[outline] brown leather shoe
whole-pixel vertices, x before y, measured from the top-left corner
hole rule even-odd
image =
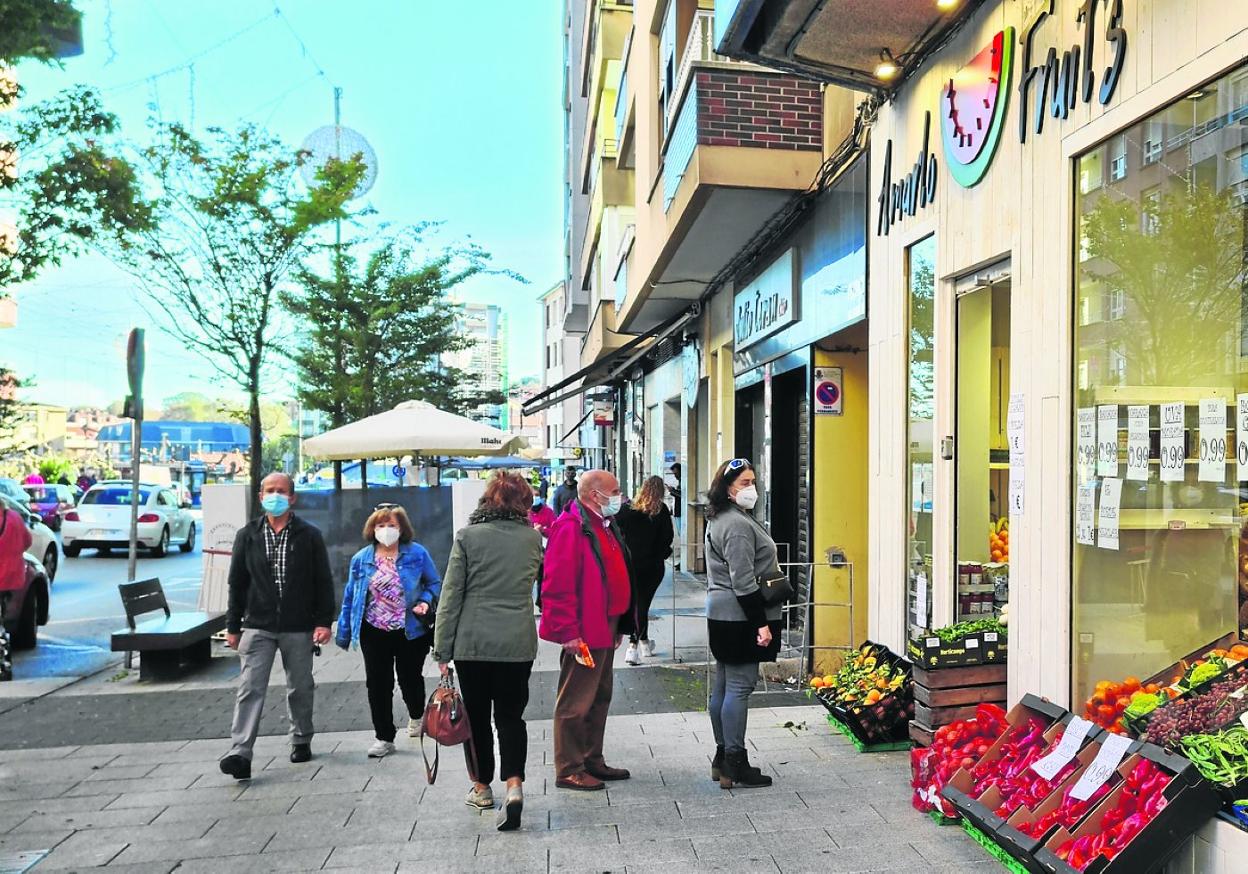
[[[602,781],[617,781],[629,779],[631,775],[627,769],[610,767],[605,765],[594,768],[587,767],[586,770],[588,774]]]
[[[605,789],[604,783],[599,779],[585,772],[581,772],[565,777],[557,778],[556,787],[580,791],[595,791]]]

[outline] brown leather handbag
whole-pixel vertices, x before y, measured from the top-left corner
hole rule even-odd
[[[455,746],[463,744],[468,773],[475,781],[477,772],[476,754],[469,722],[463,700],[454,683],[454,669],[448,668],[447,674],[441,680],[427,702],[422,719],[421,748],[428,784],[434,784],[438,773],[440,746]],[[423,744],[427,736],[436,742],[434,761],[430,763]]]

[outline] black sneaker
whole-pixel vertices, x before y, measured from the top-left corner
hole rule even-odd
[[[219,761],[219,765],[221,772],[238,780],[249,780],[251,777],[251,765],[250,761],[239,755],[229,755]]]
[[[310,744],[297,744],[292,746],[290,757],[290,762],[295,763],[302,763],[310,761],[312,756]]]

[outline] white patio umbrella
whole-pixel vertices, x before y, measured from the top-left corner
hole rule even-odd
[[[415,456],[448,456],[509,455],[528,444],[525,439],[462,416],[447,412],[421,401],[407,401],[386,412],[374,415],[305,440],[302,447],[305,455],[331,460],[350,460]]]

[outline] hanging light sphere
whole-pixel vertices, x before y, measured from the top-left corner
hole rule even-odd
[[[16,105],[20,91],[15,68],[0,63],[0,112],[13,109]]]
[[[348,161],[358,155],[364,166],[364,172],[352,193],[352,199],[361,197],[372,188],[376,180],[378,165],[376,154],[366,139],[355,130],[341,126],[327,125],[314,130],[304,141],[301,148],[307,155],[302,171],[305,181],[310,185],[317,183],[317,173],[331,160]]]

